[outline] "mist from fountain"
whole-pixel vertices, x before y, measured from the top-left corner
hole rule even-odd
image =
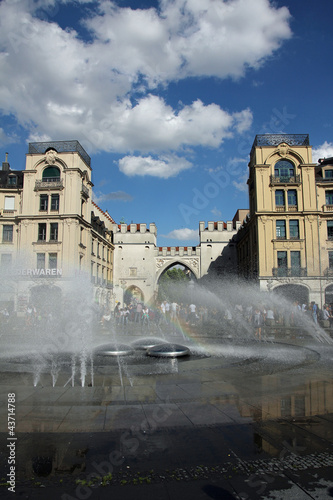
[[[199,312],[199,307],[209,310],[206,320],[194,326],[187,322],[157,323],[148,332],[132,323],[129,328],[113,324],[104,332],[99,325],[99,310],[93,302],[93,288],[88,277],[79,276],[67,282],[67,286],[62,295],[61,301],[53,303],[49,301],[56,283],[48,284],[43,297],[39,297],[39,308],[40,317],[31,324],[24,324],[24,319],[12,320],[8,325],[2,324],[2,345],[1,360],[10,362],[21,370],[32,374],[32,382],[35,387],[42,383],[41,378],[43,374],[49,373],[52,387],[56,386],[61,374],[68,372],[70,376],[64,384],[74,386],[77,379],[82,387],[94,385],[94,379],[98,358],[96,354],[105,348],[104,337],[120,350],[125,337],[134,353],[128,357],[116,355],[119,379],[123,386],[125,376],[132,386],[135,381],[129,368],[130,360],[142,359],[146,350],[143,345],[151,340],[154,345],[159,343],[182,344],[189,349],[191,356],[212,356],[216,358],[224,358],[232,357],[242,359],[260,355],[260,348],[259,344],[266,344],[264,355],[281,356],[281,363],[286,359],[286,350],[270,349],[270,344],[273,340],[267,335],[263,335],[261,343],[254,337],[254,327],[246,315],[247,307],[273,308],[289,321],[293,320],[297,334],[309,336],[316,342],[332,344],[332,338],[305,313],[299,312],[294,305],[276,294],[260,292],[256,287],[230,279],[225,282],[218,280],[210,282],[209,287],[193,283],[175,285],[169,290],[171,299],[177,286],[177,295],[184,304],[195,303]],[[156,373],[174,373],[179,370],[177,360],[156,361],[152,358],[147,373],[151,373],[154,366]],[[9,288],[16,289],[17,277],[13,276]],[[106,362],[103,355],[104,363],[113,364],[110,359]],[[14,336],[10,328],[16,328]],[[281,330],[290,328],[289,323]],[[6,275],[7,283],[11,279]],[[231,315],[232,319],[225,319]]]

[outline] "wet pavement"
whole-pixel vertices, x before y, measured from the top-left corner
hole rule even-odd
[[[37,360],[2,358],[0,362],[0,392],[1,498],[96,499],[259,499],[325,499],[333,497],[332,467],[333,463],[333,346],[296,335],[265,338],[263,342],[234,342],[201,337],[198,332],[191,356],[181,359],[147,359],[143,352],[123,359],[101,357],[85,363],[83,388],[79,362],[74,371],[70,363],[51,365],[49,370]],[[15,435],[9,436],[7,429],[8,415],[7,394],[15,394]],[[11,448],[15,449],[15,496],[9,489],[7,478]],[[100,335],[100,344],[108,341],[108,335]],[[214,344],[214,350],[205,349]]]

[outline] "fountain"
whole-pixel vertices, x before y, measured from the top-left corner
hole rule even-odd
[[[127,356],[133,354],[133,349],[129,346],[125,344],[113,343],[109,344],[101,345],[95,350],[95,355],[106,356]]]
[[[186,356],[190,354],[190,349],[182,345],[169,343],[163,343],[165,344],[160,344],[152,346],[147,349],[147,355],[155,357],[162,357],[173,358]]]
[[[287,333],[299,340],[305,336],[317,343],[332,344],[332,338],[306,314],[300,312],[280,297],[273,294],[264,294],[250,286],[227,284],[208,288],[192,283],[186,286],[179,285],[177,293],[186,299],[190,296],[192,302],[198,305],[196,314],[186,321],[166,324],[150,324],[150,335],[135,323],[127,325],[112,325],[107,331],[99,326],[95,306],[91,304],[92,288],[88,279],[79,277],[69,283],[60,303],[56,303],[53,310],[47,293],[39,303],[44,315],[40,318],[35,317],[33,323],[23,325],[23,318],[3,326],[1,361],[2,370],[31,373],[33,386],[46,383],[45,374],[49,374],[51,387],[58,385],[95,385],[96,373],[101,370],[105,373],[117,370],[122,381],[124,374],[133,382],[136,373],[164,373],[169,369],[173,374],[176,366],[167,362],[167,358],[181,358],[198,364],[202,358],[212,357],[211,365],[256,361],[273,360],[277,366],[299,362],[299,348],[281,345]],[[256,329],[250,320],[250,306],[271,309],[285,317],[286,324],[276,323],[255,336]],[[69,374],[64,381],[63,374]]]

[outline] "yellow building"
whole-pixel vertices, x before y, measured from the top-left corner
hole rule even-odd
[[[26,167],[24,171],[11,170],[8,161],[3,162],[0,174],[0,236],[1,240],[0,255],[2,288],[1,305],[13,308],[19,312],[24,310],[29,302],[36,303],[45,292],[46,283],[52,300],[57,300],[61,295],[61,291],[69,281],[77,277],[86,275],[93,282],[95,300],[106,305],[112,300],[113,247],[111,227],[114,222],[107,212],[103,212],[91,199],[92,190],[90,158],[78,141],[29,143],[29,152],[26,157]]]
[[[333,273],[333,166],[332,159],[322,161],[318,164],[312,162],[312,150],[308,135],[283,134],[256,135],[250,155],[248,184],[249,188],[249,215],[237,236],[237,248],[239,272],[244,278],[254,280],[258,283],[261,290],[280,292],[289,298],[303,303],[314,301],[321,307],[326,302],[333,302],[333,282],[330,277]]]

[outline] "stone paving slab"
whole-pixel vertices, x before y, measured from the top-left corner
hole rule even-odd
[[[124,430],[129,429],[134,426],[141,426],[141,425],[145,428],[149,428],[147,421],[145,413],[141,405],[132,405],[112,405],[107,407],[104,425],[104,430]]]
[[[61,424],[68,415],[71,409],[71,406],[43,406],[40,405],[32,407],[22,407],[17,415],[17,421],[16,432],[57,432]],[[24,415],[21,415],[23,411]]]
[[[189,403],[178,403],[178,406],[182,412],[183,412],[193,425],[212,425],[226,423],[230,422],[230,418],[222,412],[220,411],[213,405],[196,402]]]
[[[156,385],[156,394],[158,398],[163,401],[172,399],[173,400],[178,400],[189,399],[193,397],[194,389],[191,393],[187,391],[187,385],[190,392],[192,387],[193,390],[193,386],[189,384],[184,384],[181,386],[178,384],[162,384],[164,385],[158,384],[160,385]],[[198,385],[197,387],[196,397],[200,396],[200,392],[198,395]]]
[[[177,404],[173,403],[173,404],[144,405],[143,407],[150,429],[163,428],[170,428],[183,426],[187,426],[191,425],[191,421],[188,418]]]
[[[85,405],[84,409],[79,406],[72,406],[69,410],[64,420],[60,424],[57,431],[62,432],[77,432],[102,431],[104,428],[106,408],[105,407],[91,406]]]

